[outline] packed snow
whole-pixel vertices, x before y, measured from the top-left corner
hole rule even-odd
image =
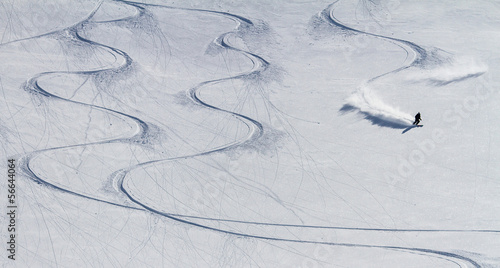
[[[91,0],[55,1],[23,0],[0,2],[0,130],[3,180],[2,231],[2,267],[500,267],[500,94],[500,54],[497,47],[500,42],[500,5],[494,1],[471,1],[433,0],[243,1]],[[15,180],[9,180],[9,160],[15,164]],[[416,113],[422,113],[421,128],[412,124]],[[8,197],[15,184],[15,203]],[[15,209],[15,230],[8,228],[13,218]]]

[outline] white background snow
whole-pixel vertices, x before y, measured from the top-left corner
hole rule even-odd
[[[9,0],[0,2],[0,106],[2,231],[2,267],[500,267],[500,94],[500,52],[500,4],[496,1],[400,0],[280,1],[259,0],[245,1],[154,1],[134,2],[103,0],[53,1]],[[17,197],[16,260],[7,259],[7,158],[17,159]],[[411,127],[415,113],[421,112],[424,127]]]

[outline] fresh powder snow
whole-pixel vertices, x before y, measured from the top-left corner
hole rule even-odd
[[[500,267],[500,74],[500,5],[495,1],[410,0],[252,1],[86,0],[60,1],[18,0],[0,2],[0,112],[2,215],[2,267]],[[422,114],[421,128],[412,124],[418,111]]]

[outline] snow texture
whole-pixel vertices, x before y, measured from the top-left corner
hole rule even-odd
[[[84,0],[47,2],[25,0],[0,3],[0,84],[2,103],[0,110],[0,132],[3,160],[16,159],[16,260],[9,259],[7,250],[2,255],[2,267],[500,267],[500,140],[499,77],[500,6],[493,1],[439,1],[357,0],[319,1],[166,1]],[[2,213],[2,239],[8,241],[7,179],[1,181],[5,197]],[[412,124],[415,113],[421,112],[423,128],[415,128]],[[1,174],[7,177],[7,164],[1,164]]]

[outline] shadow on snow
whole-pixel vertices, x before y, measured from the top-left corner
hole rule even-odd
[[[385,118],[384,116],[378,116],[367,113],[360,110],[356,107],[353,106],[349,104],[345,104],[339,111],[343,114],[350,112],[354,112],[356,111],[361,114],[362,114],[365,119],[368,120],[374,125],[396,129],[405,129],[404,133],[408,131],[408,130],[413,127],[407,123],[394,121],[389,118]]]

